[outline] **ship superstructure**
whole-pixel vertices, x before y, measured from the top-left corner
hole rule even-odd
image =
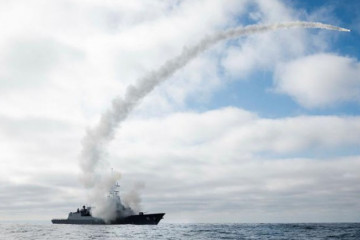
[[[79,208],[74,212],[70,212],[67,219],[53,219],[51,220],[53,224],[134,224],[145,225],[145,224],[152,225],[157,225],[166,213],[160,213],[146,214],[142,212],[136,213],[129,207],[125,207],[122,203],[120,198],[118,190],[119,186],[117,182],[112,188],[109,193],[108,198],[116,203],[116,213],[113,213],[115,217],[111,220],[104,220],[104,219],[92,216],[92,208],[84,205],[80,210]]]

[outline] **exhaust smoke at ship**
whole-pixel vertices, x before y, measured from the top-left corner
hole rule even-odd
[[[241,36],[280,29],[299,28],[315,28],[339,31],[350,31],[350,30],[326,24],[314,22],[288,22],[268,25],[253,25],[232,29],[214,34],[206,37],[197,44],[184,48],[181,54],[167,61],[158,69],[149,73],[137,81],[134,85],[130,85],[127,89],[124,97],[116,97],[112,102],[111,108],[102,114],[100,121],[97,126],[91,129],[87,129],[86,134],[82,141],[82,149],[80,157],[80,167],[82,172],[80,177],[82,182],[86,188],[90,189],[90,203],[96,206],[93,214],[108,220],[114,218],[112,213],[116,211],[116,204],[104,198],[111,188],[120,177],[120,175],[103,169],[110,169],[106,160],[106,149],[108,144],[114,137],[115,131],[121,121],[126,119],[139,102],[159,84],[174,74],[177,70],[182,68],[191,60],[201,53],[220,41]],[[134,199],[139,202],[139,196],[132,196],[129,200]],[[136,203],[128,202],[129,207]]]

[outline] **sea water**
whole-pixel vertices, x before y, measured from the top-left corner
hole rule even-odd
[[[198,240],[207,239],[284,239],[288,240],[293,239],[315,240],[324,239],[352,239],[360,240],[360,223],[311,223],[289,224],[180,224],[160,223],[156,226],[148,225],[141,226],[137,225],[56,225],[40,223],[35,224],[25,223],[0,223],[0,239],[8,240],[17,239],[75,239],[106,239],[113,240],[142,239],[194,239]]]

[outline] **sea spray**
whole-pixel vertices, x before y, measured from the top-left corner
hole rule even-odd
[[[139,102],[158,85],[184,66],[191,60],[201,53],[220,41],[241,36],[280,29],[299,28],[316,28],[339,31],[350,31],[350,30],[326,24],[314,22],[299,22],[289,22],[266,25],[253,25],[231,29],[226,31],[216,33],[206,37],[197,44],[184,48],[181,54],[167,61],[158,69],[149,73],[137,81],[135,85],[130,85],[127,89],[124,97],[117,97],[112,101],[112,105],[110,109],[102,114],[100,121],[96,127],[86,130],[86,134],[82,141],[82,149],[80,158],[81,180],[85,187],[90,189],[89,200],[92,204],[96,205],[96,210],[94,214],[107,220],[111,220],[115,217],[113,213],[116,212],[116,205],[108,200],[103,200],[105,196],[120,177],[120,175],[103,169],[106,155],[106,148],[108,144],[114,137],[115,131],[120,122],[126,119]],[[139,196],[132,196],[129,200],[134,199],[139,202]],[[132,206],[132,202],[127,202],[127,205]],[[134,190],[133,195],[138,193]]]

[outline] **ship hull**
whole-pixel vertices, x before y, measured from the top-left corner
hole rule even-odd
[[[96,225],[112,225],[119,224],[117,225],[124,224],[146,225],[157,225],[166,213],[154,213],[156,214],[151,214],[133,215],[123,218],[117,218],[117,219],[110,222],[105,222],[103,219],[90,217],[91,218],[83,219],[53,219],[51,220],[53,224],[78,224],[85,225],[83,224]]]

